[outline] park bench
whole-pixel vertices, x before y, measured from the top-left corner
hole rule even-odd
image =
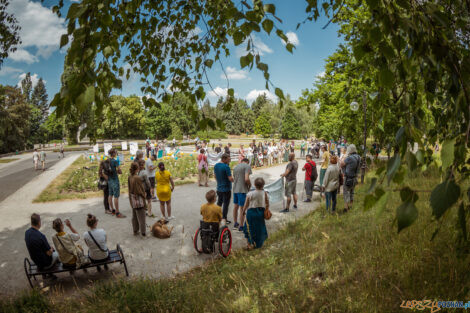
[[[71,267],[64,267],[62,263],[58,262],[51,268],[46,270],[42,270],[38,269],[37,265],[33,263],[27,258],[24,259],[24,266],[25,272],[31,288],[35,288],[34,287],[32,280],[37,281],[36,276],[41,275],[53,274],[65,272],[72,272],[78,270],[85,270],[91,268],[113,263],[119,263],[123,265],[125,270],[126,276],[129,276],[127,266],[123,252],[119,244],[118,243],[115,250],[109,250],[109,257],[105,260],[101,262],[95,263],[91,263],[83,266],[79,268]]]

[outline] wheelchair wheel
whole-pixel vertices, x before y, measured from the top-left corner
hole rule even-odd
[[[202,241],[200,229],[199,227],[196,231],[193,241],[194,247],[195,249],[198,253],[202,253],[203,252],[202,245]]]
[[[226,257],[230,254],[232,245],[232,238],[230,230],[228,227],[224,227],[220,232],[219,243],[219,250],[220,254],[224,257]]]

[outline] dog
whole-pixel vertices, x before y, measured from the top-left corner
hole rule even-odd
[[[165,239],[170,237],[173,229],[173,227],[169,228],[167,226],[168,221],[164,219],[161,219],[158,221],[152,226],[151,231],[153,235],[154,236],[161,239]]]

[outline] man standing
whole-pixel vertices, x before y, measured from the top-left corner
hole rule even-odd
[[[45,164],[46,158],[46,154],[43,148],[40,153],[40,156],[39,156],[42,167],[42,170],[45,171]]]
[[[302,140],[300,146],[300,156],[303,157],[305,156],[305,150],[306,144],[305,140]]]
[[[306,163],[302,169],[302,171],[305,171],[305,182],[304,184],[307,197],[307,199],[303,202],[311,202],[312,200],[312,196],[313,192],[314,184],[318,176],[316,165],[316,163],[312,160],[312,156],[307,154],[306,159]]]
[[[320,186],[322,186],[324,177],[329,164],[330,155],[328,151],[328,147],[326,145],[322,145],[321,147],[322,155],[322,160],[320,172]]]
[[[25,233],[25,242],[30,256],[32,260],[37,266],[41,270],[46,270],[52,268],[58,260],[58,253],[52,248],[50,246],[45,235],[39,231],[41,224],[41,220],[38,214],[33,213],[31,216],[31,227]],[[54,279],[58,278],[54,275],[49,275],[50,278]]]
[[[231,144],[232,143],[228,143],[227,146],[224,147],[224,154],[226,154],[230,156],[231,150],[230,152]]]
[[[230,154],[223,154],[221,158],[221,162],[217,163],[214,167],[214,173],[216,178],[217,184],[217,205],[222,207],[223,214],[223,218],[226,222],[226,224],[230,224],[232,222],[227,220],[227,216],[230,202],[231,196],[232,183],[234,180],[231,174],[231,171],[229,166],[230,162]]]
[[[245,204],[246,196],[251,186],[250,177],[249,177],[252,173],[248,158],[243,158],[239,164],[235,167],[233,171],[234,181],[233,194],[234,192],[234,207],[233,211],[234,223],[234,228],[243,231],[244,216],[240,213],[240,220],[238,217],[239,207],[242,214],[241,209]],[[240,225],[238,222],[239,219]]]
[[[157,167],[155,166],[153,162],[156,160],[155,154],[151,154],[150,158],[148,158],[145,162],[146,169],[148,178],[150,183],[151,191],[152,201],[156,202],[155,191],[155,171]]]
[[[108,159],[100,162],[99,169],[99,178],[102,183],[100,184],[104,194],[104,198],[103,202],[105,209],[105,213],[108,214],[112,214],[112,211],[110,210],[109,201],[109,193],[108,182],[109,176],[111,172],[110,164],[110,160]]]
[[[122,218],[127,217],[119,212],[119,206],[120,184],[118,175],[122,173],[119,163],[115,158],[118,152],[113,148],[108,151],[110,158],[110,164],[111,172],[108,179],[108,185],[109,195],[108,202],[113,215],[116,215],[117,218]],[[114,197],[114,202],[112,201]]]
[[[38,170],[39,157],[39,153],[38,153],[37,149],[34,149],[33,156],[33,161],[35,168],[35,170]]]
[[[218,154],[222,152],[222,143],[219,143],[217,147],[215,147],[215,153]]]
[[[285,193],[287,200],[287,207],[280,213],[285,213],[289,212],[291,200],[291,197],[293,197],[294,201],[293,209],[297,209],[297,202],[298,198],[296,192],[296,187],[297,183],[296,176],[297,176],[298,164],[295,158],[295,153],[291,153],[289,156],[289,162],[286,167],[286,171],[280,176],[286,178]]]
[[[345,175],[343,189],[344,205],[345,203],[344,213],[351,209],[353,204],[354,190],[355,186],[357,183],[357,175],[359,171],[360,167],[360,161],[361,159],[357,152],[355,145],[353,144],[348,146],[347,151],[348,156],[345,159],[340,166],[345,168]]]

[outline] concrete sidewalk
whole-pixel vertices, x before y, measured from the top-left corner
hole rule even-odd
[[[4,200],[0,205],[0,247],[3,252],[0,257],[0,280],[4,282],[0,287],[0,296],[11,295],[29,287],[23,268],[23,259],[29,256],[24,243],[24,232],[29,226],[29,217],[34,212],[41,214],[43,223],[42,230],[52,244],[51,236],[55,233],[52,229],[52,220],[57,217],[70,219],[81,236],[86,230],[86,213],[96,214],[99,220],[99,227],[107,231],[109,248],[113,250],[118,242],[123,249],[131,277],[141,276],[155,278],[170,276],[190,269],[218,256],[218,255],[200,255],[193,249],[193,237],[200,220],[200,205],[205,202],[205,193],[211,188],[215,189],[216,182],[211,180],[209,188],[196,186],[196,184],[177,186],[172,196],[172,214],[177,218],[170,223],[174,228],[171,238],[163,240],[148,236],[144,238],[133,235],[131,224],[131,211],[127,195],[122,195],[120,202],[121,210],[128,218],[120,219],[105,214],[101,198],[72,201],[36,204],[30,203],[55,177],[72,163],[78,155],[65,158],[55,165],[51,171],[47,171]],[[92,269],[86,273],[78,270],[74,276],[59,274],[59,280],[53,286],[71,292],[77,286],[82,287],[87,286],[92,282],[116,275],[124,276],[123,268],[113,264],[108,272],[98,273]],[[282,203],[271,204],[273,216],[267,223],[269,234],[283,226],[287,221],[296,219],[318,207],[319,201],[307,204],[299,202],[299,209],[288,214],[278,213],[282,208]],[[285,169],[285,164],[274,167],[255,171],[252,178],[263,176],[268,183],[277,179]],[[232,228],[233,248],[238,249],[247,244],[242,233]],[[299,201],[305,174],[300,170],[305,161],[299,161],[298,186]],[[153,202],[153,211],[159,217],[159,203]],[[157,219],[148,218],[147,223],[150,227]],[[232,204],[228,216],[232,221]],[[87,250],[84,242],[80,239],[80,244]]]

